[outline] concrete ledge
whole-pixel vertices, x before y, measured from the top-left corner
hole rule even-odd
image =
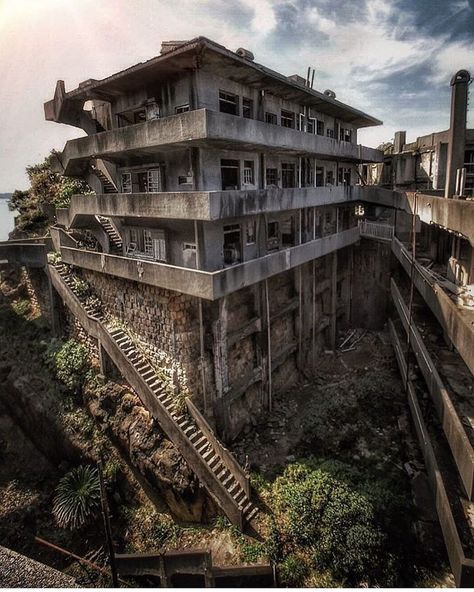
[[[400,369],[407,388],[409,405],[414,426],[423,455],[428,475],[435,500],[435,504],[449,559],[457,587],[474,587],[474,560],[470,557],[466,557],[455,520],[452,512],[450,502],[429,434],[426,427],[413,384],[406,378],[406,368],[400,363]],[[402,349],[398,336],[392,323],[390,327],[395,351],[397,355],[397,360],[401,362],[398,356]]]
[[[212,272],[174,266],[163,263],[155,262],[62,246],[61,255],[64,262],[76,266],[175,291],[210,300],[215,300],[240,289],[254,284],[282,272],[301,265],[313,259],[321,257],[357,242],[360,238],[358,226],[354,228],[305,243],[240,264]]]
[[[146,193],[126,193],[90,195],[73,195],[69,208],[57,209],[57,223],[67,228],[89,226],[91,216],[102,215],[108,217],[126,217],[203,220],[207,221],[310,207],[316,207],[361,201],[366,201],[385,206],[394,206],[396,199],[391,191],[378,188],[359,186],[316,187],[283,189],[279,188],[269,188],[260,190],[224,191],[205,192],[201,191]]]
[[[5,261],[12,265],[36,268],[44,268],[47,262],[47,246],[42,242],[38,242],[39,239],[25,239],[17,241],[6,241],[0,242],[0,261]]]
[[[474,328],[472,324],[474,320],[474,313],[461,310],[450,298],[439,284],[428,279],[423,272],[423,266],[415,261],[414,283],[417,289],[439,322],[448,337],[463,359],[470,371],[474,374]],[[402,265],[406,272],[410,277],[412,261],[411,255],[399,240],[395,238],[392,241],[392,251]]]
[[[77,174],[82,161],[95,157],[110,159],[135,151],[154,149],[163,150],[194,145],[199,146],[205,145],[229,148],[230,143],[248,150],[272,150],[283,152],[313,154],[341,160],[356,160],[360,162],[383,162],[383,153],[375,149],[282,127],[251,119],[247,119],[205,109],[201,109],[99,133],[67,142],[60,158],[65,175]]]
[[[474,451],[471,443],[462,424],[459,416],[447,390],[425,346],[422,337],[412,319],[410,327],[408,309],[393,278],[391,282],[391,290],[392,298],[401,321],[406,332],[410,334],[410,342],[432,398],[434,405],[460,475],[469,500],[474,500]]]

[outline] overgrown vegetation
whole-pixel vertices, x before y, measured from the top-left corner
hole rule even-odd
[[[72,194],[83,194],[90,193],[91,189],[85,181],[60,175],[52,171],[52,162],[55,156],[53,151],[42,163],[32,165],[26,168],[27,175],[31,186],[27,191],[17,190],[12,194],[9,202],[10,208],[18,211],[19,215],[17,220],[16,229],[32,235],[41,235],[45,233],[50,215],[48,208],[57,207],[68,207]]]
[[[53,514],[59,526],[63,528],[76,529],[83,526],[97,515],[100,505],[100,485],[98,472],[97,468],[86,465],[81,465],[69,471],[60,481],[56,489],[56,494],[53,503]]]
[[[52,340],[47,349],[46,357],[58,380],[67,387],[72,394],[79,394],[89,369],[88,354],[84,346],[73,339],[70,339],[64,343],[57,340]]]

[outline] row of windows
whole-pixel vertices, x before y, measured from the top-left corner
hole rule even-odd
[[[287,128],[294,129],[332,138],[337,138],[341,141],[352,142],[352,129],[345,128],[338,124],[335,124],[335,129],[326,127],[325,122],[316,118],[306,117],[302,114],[297,114],[292,111],[281,109],[280,114],[280,125]],[[238,116],[240,115],[240,97],[235,94],[220,90],[219,93],[219,111]],[[254,118],[254,102],[251,98],[242,97],[242,116],[245,118]],[[276,113],[270,112],[265,112],[265,122],[271,124],[278,125],[278,117]]]

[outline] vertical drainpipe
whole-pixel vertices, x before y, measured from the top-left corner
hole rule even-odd
[[[455,188],[457,170],[464,167],[465,139],[467,114],[468,86],[471,79],[470,74],[467,70],[459,70],[452,78],[450,83],[452,87],[450,125],[448,143],[448,152],[446,174],[445,198],[449,198],[453,197],[456,187]]]

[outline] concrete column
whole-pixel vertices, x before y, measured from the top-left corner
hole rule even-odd
[[[445,198],[452,198],[455,192],[455,187],[457,170],[464,166],[465,141],[467,113],[468,87],[470,80],[470,73],[465,70],[459,70],[453,77],[450,82],[452,89],[451,109],[446,177],[445,194]]]
[[[337,251],[331,254],[332,260],[331,285],[331,314],[330,337],[330,347],[334,352],[336,348],[336,339],[337,335],[336,331],[337,327]]]

